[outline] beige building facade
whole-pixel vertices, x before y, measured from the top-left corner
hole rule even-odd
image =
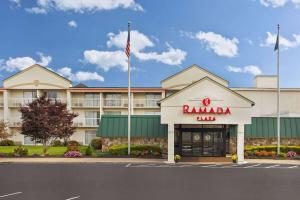
[[[276,117],[276,88],[277,80],[276,76],[256,76],[253,88],[230,88],[228,81],[196,65],[193,65],[161,81],[161,87],[137,88],[132,88],[132,115],[161,115],[161,124],[168,125],[168,160],[172,163],[175,154],[179,152],[187,156],[224,156],[226,143],[226,130],[233,126],[237,127],[236,143],[239,161],[243,163],[244,133],[244,124],[251,124],[252,117]],[[62,101],[67,104],[68,109],[80,115],[73,120],[76,131],[72,138],[87,146],[95,136],[103,115],[127,115],[128,101],[126,87],[115,88],[105,87],[88,87],[82,84],[73,87],[71,81],[40,65],[34,65],[3,80],[3,88],[0,88],[0,118],[9,123],[10,130],[15,131],[20,124],[20,113],[18,109],[42,95],[46,95],[50,99]],[[281,88],[281,117],[300,117],[300,88]],[[12,139],[18,143],[29,145],[34,143],[29,139],[17,132]]]

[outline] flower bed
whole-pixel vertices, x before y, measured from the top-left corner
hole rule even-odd
[[[279,155],[277,155],[277,147],[275,146],[246,146],[244,152],[245,158],[262,158],[281,159],[300,159],[300,146],[283,146],[280,148],[280,152],[281,151]]]

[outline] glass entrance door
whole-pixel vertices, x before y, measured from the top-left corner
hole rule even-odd
[[[181,134],[181,155],[184,156],[192,156],[196,157],[203,156],[225,156],[226,152],[225,136],[225,132],[221,130],[192,130],[190,131],[182,131]]]

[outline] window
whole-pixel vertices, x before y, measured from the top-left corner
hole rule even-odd
[[[146,94],[146,107],[155,107],[157,106],[157,102],[161,99],[161,94]]]
[[[49,91],[45,92],[46,96],[51,99],[57,99],[58,97],[58,92],[56,91]]]
[[[94,130],[90,130],[92,131],[85,131],[85,145],[89,145],[90,144],[92,140],[96,138],[96,131]]]
[[[31,138],[27,136],[24,136],[24,145],[35,145],[35,142],[31,140]]]
[[[104,114],[107,115],[121,115],[121,111],[105,111]]]
[[[86,125],[92,126],[96,126],[99,125],[100,116],[100,112],[96,111],[86,111],[85,114],[85,121]]]
[[[93,107],[99,106],[99,102],[100,94],[94,93],[86,93],[85,96],[85,102],[86,106]]]
[[[112,106],[116,107],[117,106],[121,106],[121,99],[122,95],[120,94],[106,94],[105,106]]]
[[[23,100],[25,104],[29,104],[30,103],[35,99],[37,98],[37,92],[35,91],[24,91],[23,94]]]

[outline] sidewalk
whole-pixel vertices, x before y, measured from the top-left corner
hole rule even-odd
[[[0,163],[43,163],[47,164],[56,163],[151,163],[164,164],[166,160],[164,159],[154,159],[134,158],[0,158]],[[248,163],[255,164],[287,164],[300,165],[300,160],[282,160],[260,159],[246,159],[244,160]],[[232,162],[179,162],[182,163],[194,163],[203,164],[228,164]]]

